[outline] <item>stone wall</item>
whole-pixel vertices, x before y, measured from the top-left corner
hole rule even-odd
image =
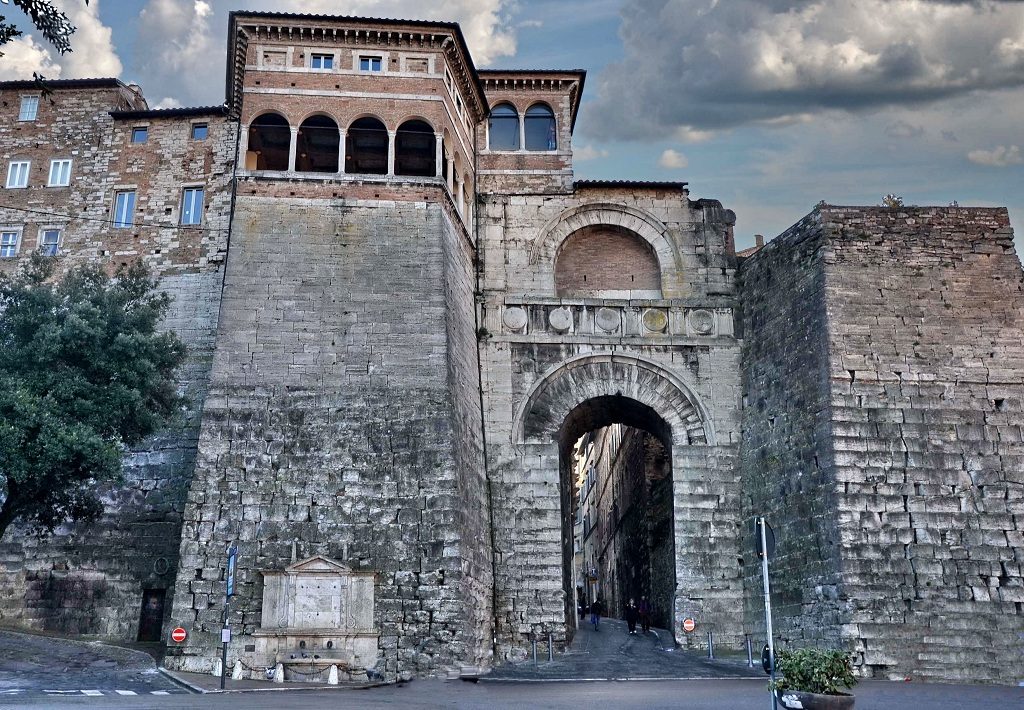
[[[804,610],[822,621],[824,633],[808,634],[806,624],[782,619],[782,640],[800,644],[820,640],[843,643],[856,652],[863,675],[1016,682],[1022,620],[1021,525],[1024,446],[1022,442],[1024,366],[1022,275],[1005,209],[822,207],[756,255],[743,269],[746,332],[744,473],[750,480],[759,461],[751,444],[760,438],[768,452],[794,448],[785,439],[787,428],[797,440],[798,460],[760,459],[782,511],[798,506],[809,481],[821,481],[819,496],[830,503],[806,562],[776,569],[776,584],[788,585],[787,573],[802,577]],[[751,344],[776,337],[782,331],[809,344],[800,369],[817,404],[827,397],[823,415],[773,432],[755,407],[764,398],[767,410],[785,411],[783,400],[800,396],[799,388],[770,389],[752,376],[766,365]],[[779,284],[770,285],[765,275],[773,268],[777,278],[816,284],[809,299],[792,299],[792,310],[774,327],[756,320],[760,300],[778,300]],[[808,548],[808,542],[779,534],[780,563],[794,546]],[[838,559],[837,571],[820,578],[816,558]],[[754,510],[765,507],[754,492],[750,502]]]
[[[0,210],[0,227],[21,234],[16,257],[0,260],[0,270],[11,272],[37,248],[42,229],[59,228],[58,270],[62,271],[82,262],[100,263],[112,271],[121,264],[141,258],[150,266],[174,301],[163,326],[176,332],[188,346],[188,358],[177,376],[187,404],[179,419],[125,457],[124,483],[104,490],[105,514],[93,525],[63,525],[45,539],[27,536],[18,528],[9,529],[0,548],[0,619],[30,628],[132,641],[137,638],[143,591],[173,589],[184,500],[195,457],[200,409],[205,398],[219,307],[223,263],[226,251],[236,127],[217,109],[193,111],[191,115],[146,111],[141,94],[112,79],[52,82],[52,93],[41,99],[36,120],[16,121],[20,96],[39,92],[32,82],[7,82],[0,88],[10,120],[0,121],[0,136],[7,160],[31,160],[28,188],[3,190],[6,208]],[[179,226],[183,185],[203,186],[206,192],[202,224],[197,227]],[[109,222],[116,189],[135,189],[137,196],[133,229],[114,229]],[[72,160],[68,186],[48,186],[51,159]],[[197,121],[208,125],[207,138],[193,141],[190,126]],[[130,143],[131,127],[148,127],[146,143]],[[163,608],[166,622],[172,617],[169,593]],[[110,111],[129,112],[133,119],[115,119]]]
[[[250,653],[251,633],[259,627],[262,597],[261,570],[281,570],[293,559],[320,554],[377,574],[375,622],[381,633],[379,670],[391,679],[439,672],[462,663],[483,663],[487,652],[490,568],[471,291],[471,243],[443,205],[449,204],[441,186],[422,188],[431,201],[394,201],[274,196],[277,185],[249,179],[240,187],[211,392],[205,408],[195,477],[190,491],[181,546],[181,569],[175,594],[175,618],[191,631],[187,643],[169,650],[168,666],[210,671],[218,654],[225,548],[238,541],[238,592],[230,612],[235,634],[228,661]]]

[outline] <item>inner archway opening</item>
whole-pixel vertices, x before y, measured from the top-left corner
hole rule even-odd
[[[671,427],[655,410],[631,398],[615,395],[594,397],[576,406],[568,415],[559,433],[563,529],[563,581],[565,590],[567,627],[571,629],[583,623],[594,604],[600,600],[604,616],[626,619],[628,602],[633,599],[639,616],[644,611],[653,627],[670,628],[676,581],[673,518]],[[635,628],[642,633],[642,617]]]

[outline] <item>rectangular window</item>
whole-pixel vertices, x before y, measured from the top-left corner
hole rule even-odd
[[[382,72],[382,57],[378,56],[360,56],[360,71],[377,72]]]
[[[316,69],[329,69],[333,68],[333,62],[334,58],[332,54],[311,54],[311,68]]]
[[[112,219],[112,226],[115,228],[133,228],[135,200],[136,196],[135,190],[127,190],[115,193],[114,208]]]
[[[40,238],[39,249],[40,253],[46,256],[56,256],[58,252],[60,240],[60,229],[44,229],[41,234]]]
[[[204,202],[204,188],[200,187],[184,188],[183,195],[180,224],[184,225],[200,225],[202,221],[202,214]]]
[[[39,101],[39,96],[22,96],[18,121],[34,121],[37,117]]]
[[[48,186],[68,186],[70,183],[70,177],[72,160],[68,159],[56,159],[51,161]]]
[[[30,161],[12,161],[9,165],[6,187],[11,188],[24,188],[28,186],[28,177]]]
[[[135,127],[132,129],[131,140],[132,143],[145,143],[148,138],[148,127],[144,126],[139,127]]]
[[[191,136],[192,140],[206,140],[208,133],[208,124],[193,124],[191,130]]]
[[[0,258],[12,258],[16,256],[18,251],[18,243],[19,233],[16,231],[2,231],[0,234]]]

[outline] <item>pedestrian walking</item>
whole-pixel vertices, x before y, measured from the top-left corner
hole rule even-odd
[[[650,626],[651,606],[646,597],[642,595],[638,608],[642,631],[645,635],[650,632]]]
[[[628,633],[632,635],[636,634],[636,626],[639,615],[638,608],[633,598],[630,598],[625,610],[624,616],[628,626]]]
[[[604,604],[602,599],[599,595],[591,604],[591,622],[595,631],[599,631],[599,626],[600,618],[604,611]]]

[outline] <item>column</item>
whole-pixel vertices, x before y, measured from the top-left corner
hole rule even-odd
[[[525,112],[523,112],[518,114],[519,122],[519,144],[517,150],[525,150]]]
[[[295,172],[296,168],[297,148],[297,141],[298,127],[291,127],[291,133],[289,154],[288,169],[291,172]]]
[[[339,148],[339,154],[338,173],[345,173],[346,144],[347,138],[347,133],[345,129],[342,128],[338,130],[340,135]]]
[[[240,127],[239,143],[237,159],[236,165],[240,165],[244,169],[248,169],[246,160],[248,149],[248,136],[249,132],[248,127],[244,125]]]
[[[387,175],[391,176],[395,176],[395,155],[396,131],[388,131],[388,162]]]
[[[443,139],[443,135],[439,133],[435,133],[436,148],[435,157],[435,169],[436,177],[442,177],[444,172],[443,169],[444,164]]]

